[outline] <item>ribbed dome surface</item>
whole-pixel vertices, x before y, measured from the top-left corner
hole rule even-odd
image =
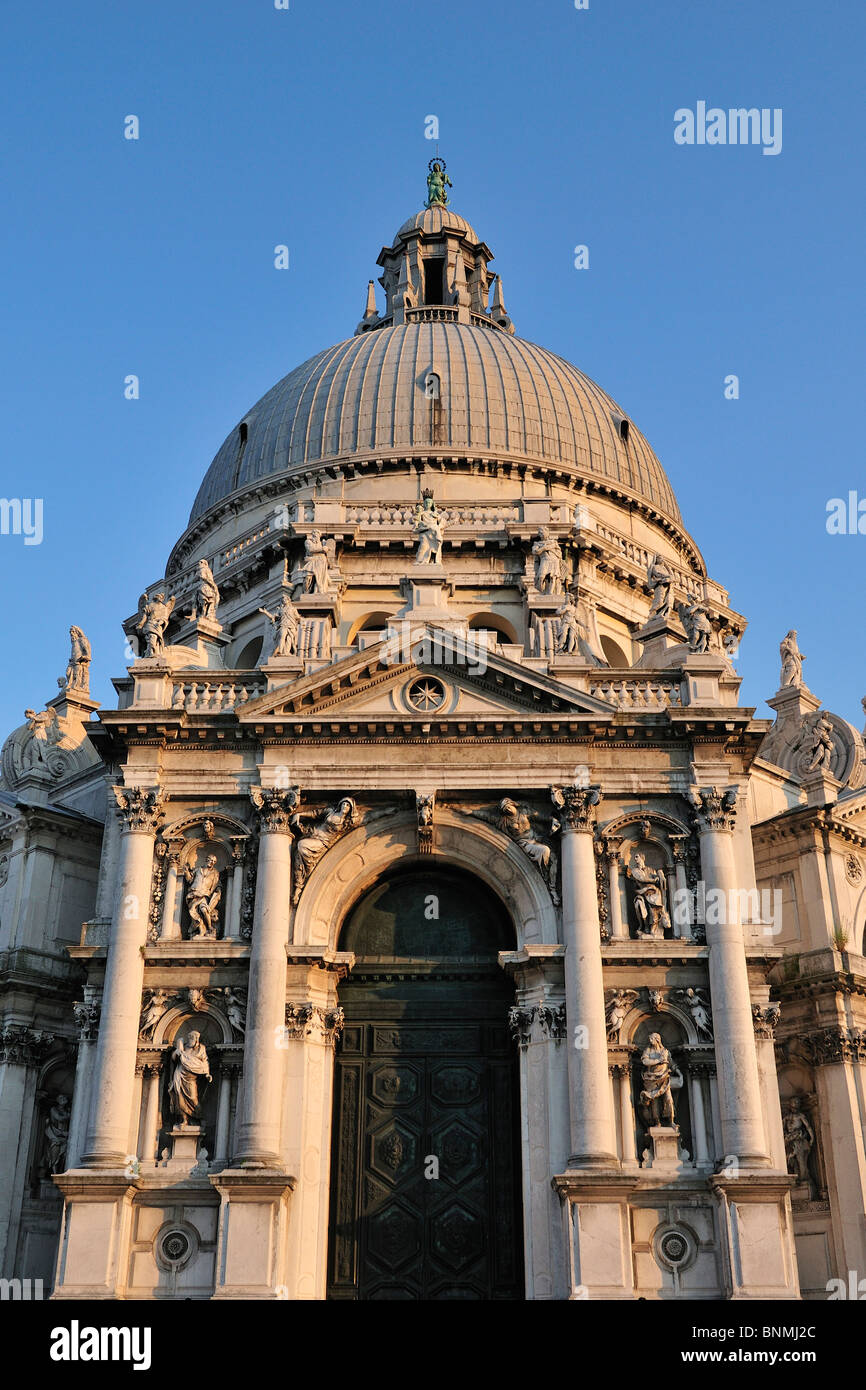
[[[460,232],[472,242],[477,243],[480,239],[472,226],[462,217],[448,208],[435,203],[431,208],[425,208],[412,216],[400,227],[395,238],[413,231],[419,231],[429,236],[434,236],[446,229]]]
[[[383,328],[354,337],[316,355],[283,378],[246,415],[247,440],[236,427],[217,454],[194,501],[190,523],[232,492],[295,467],[349,457],[452,453],[473,457],[543,460],[575,466],[583,475],[623,486],[678,523],[681,516],[670,483],[648,443],[632,425],[626,442],[620,437],[619,422],[624,414],[612,399],[578,369],[545,349],[497,330],[448,322],[418,322]],[[432,404],[423,391],[428,372],[435,371],[441,380],[441,411],[434,438]]]

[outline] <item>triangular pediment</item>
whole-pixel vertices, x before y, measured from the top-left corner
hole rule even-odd
[[[460,635],[423,626],[399,641],[387,638],[328,667],[285,684],[246,704],[237,714],[242,723],[283,720],[332,719],[447,719],[476,720],[531,718],[543,716],[608,718],[617,713],[613,705],[493,650],[489,651]]]

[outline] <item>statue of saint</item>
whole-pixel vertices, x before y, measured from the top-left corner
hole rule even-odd
[[[22,763],[25,768],[48,767],[48,754],[53,746],[59,743],[63,736],[59,724],[56,710],[52,708],[40,711],[25,709],[25,717],[28,722],[29,738],[25,744],[22,755]]]
[[[71,1112],[69,1097],[61,1094],[54,1098],[45,1121],[44,1131],[45,1139],[45,1161],[47,1172],[51,1174],[62,1172],[65,1164],[68,1142]]]
[[[803,684],[802,663],[806,658],[799,650],[797,642],[797,630],[790,630],[783,639],[780,645],[781,668],[780,687],[799,687]]]
[[[304,560],[292,571],[291,580],[293,587],[292,598],[296,599],[312,593],[330,593],[330,586],[328,574],[330,559],[328,544],[323,540],[318,530],[312,530],[305,540]]]
[[[671,927],[670,918],[665,905],[666,882],[664,872],[647,866],[643,852],[635,852],[625,872],[635,885],[635,910],[638,920],[638,937],[662,939],[665,931]]]
[[[830,772],[833,755],[835,751],[835,744],[833,738],[833,726],[824,711],[818,711],[810,730],[807,754],[811,754],[811,760],[806,770],[810,773],[819,769]]]
[[[208,854],[204,866],[185,866],[184,876],[189,886],[186,897],[190,918],[190,937],[215,937],[218,918],[218,908],[222,896],[216,855]]]
[[[651,1034],[647,1046],[641,1054],[642,1082],[640,1101],[646,1125],[675,1127],[675,1115],[672,1089],[682,1086],[682,1076],[674,1065],[669,1051],[664,1046],[658,1032]]]
[[[547,527],[539,527],[538,538],[532,545],[532,554],[535,560],[535,586],[539,593],[555,595],[563,593],[563,559],[559,544]]]
[[[89,695],[89,670],[91,658],[91,644],[80,627],[71,626],[69,630],[71,642],[71,650],[65,678],[65,689],[70,690],[76,690]]]
[[[198,1115],[200,1104],[199,1077],[208,1083],[212,1080],[207,1052],[198,1031],[194,1030],[189,1033],[187,1045],[179,1038],[172,1056],[172,1073],[169,1085],[169,1096],[171,1113],[180,1118],[180,1125],[186,1125]]]
[[[806,1115],[802,1112],[800,1098],[795,1096],[789,1102],[790,1107],[783,1120],[783,1129],[788,1172],[797,1176],[799,1182],[811,1185],[811,1179],[808,1164],[815,1141],[814,1131]]]
[[[658,616],[666,617],[670,615],[671,601],[671,588],[673,580],[672,574],[661,558],[660,554],[655,554],[649,564],[647,572],[647,582],[652,591],[652,601],[648,617],[651,619]]]
[[[157,656],[165,650],[164,634],[169,622],[176,601],[174,597],[166,601],[164,593],[159,592],[150,600],[145,592],[139,600],[139,620],[135,626],[145,640],[145,656],[149,658]]]
[[[709,649],[709,644],[712,633],[712,626],[709,619],[709,611],[702,602],[697,601],[691,604],[679,603],[677,609],[685,630],[688,644],[691,651],[695,653],[706,653]]]
[[[428,166],[429,170],[427,182],[428,197],[425,206],[429,208],[435,205],[448,206],[448,196],[445,187],[453,187],[452,183],[446,172],[444,161],[432,160]]]
[[[556,612],[556,621],[555,636],[557,653],[572,654],[580,651],[581,640],[586,641],[587,636],[579,616],[576,601],[573,595],[569,593],[566,597],[564,603]]]
[[[212,571],[207,561],[203,559],[198,562],[199,574],[192,609],[187,616],[189,621],[202,620],[215,623],[220,596]]]
[[[352,798],[347,797],[323,813],[299,811],[292,816],[290,824],[300,834],[293,847],[293,902],[297,900],[310,873],[320,858],[341,836],[358,823],[360,819],[355,802]],[[308,829],[304,828],[304,821],[312,823]]]
[[[497,812],[481,810],[473,813],[479,818],[494,826],[514,840],[539,870],[548,887],[554,902],[559,901],[556,889],[557,858],[552,848],[539,839],[533,824],[545,823],[552,834],[560,830],[560,822],[555,818],[551,818],[519,805],[511,798],[506,797],[501,800]]]
[[[414,564],[441,564],[444,524],[436,508],[436,504],[431,491],[424,491],[422,501],[416,508],[412,529],[419,538]]]
[[[263,607],[257,610],[270,619],[273,629],[273,639],[272,656],[289,656],[297,653],[300,618],[289,594],[283,594],[276,615]]]

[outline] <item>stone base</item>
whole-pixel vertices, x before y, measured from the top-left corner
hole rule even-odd
[[[819,769],[814,772],[802,774],[802,785],[806,794],[807,805],[817,807],[836,802],[842,784],[830,774],[823,770]]]
[[[649,1147],[646,1151],[642,1166],[667,1175],[675,1176],[683,1170],[688,1155],[680,1150],[680,1132],[677,1126],[653,1126],[648,1129]]]
[[[296,655],[287,655],[283,656],[272,656],[259,668],[266,679],[268,692],[285,684],[304,673],[304,663],[301,657]]]
[[[688,649],[682,628],[673,626],[673,617],[659,615],[649,620],[635,635],[635,640],[643,647],[636,666],[640,668],[667,668],[673,664],[670,658],[671,649],[680,648]]]
[[[465,620],[455,615],[450,609],[449,602],[453,589],[444,566],[431,564],[416,566],[401,578],[400,585],[405,602],[389,623],[389,630],[400,634],[402,622],[423,623],[449,630],[464,630],[466,626]]]
[[[241,1299],[278,1300],[287,1298],[288,1260],[288,1220],[289,1200],[297,1179],[287,1174],[270,1170],[225,1169],[209,1179],[220,1196],[217,1273],[214,1300]]]

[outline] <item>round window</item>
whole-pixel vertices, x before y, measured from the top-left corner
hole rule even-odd
[[[446,700],[446,692],[443,683],[435,677],[424,676],[413,680],[406,691],[406,699],[411,708],[420,713],[429,713],[440,709]]]

